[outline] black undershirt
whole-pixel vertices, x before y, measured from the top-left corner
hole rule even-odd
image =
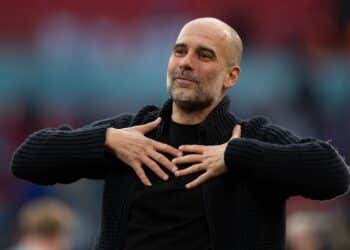
[[[152,187],[146,187],[139,181],[135,189],[132,193],[132,201],[128,220],[127,233],[124,250],[159,250],[163,249],[172,250],[205,250],[209,249],[209,240],[208,225],[205,216],[201,187],[190,189],[186,189],[185,185],[202,173],[197,173],[186,176],[176,177],[163,166],[164,171],[170,176],[166,182],[162,180],[146,167],[144,167],[146,173],[152,183]],[[171,121],[169,129],[166,133],[167,143],[175,147],[186,144],[197,144],[199,136],[199,125],[181,125]],[[180,170],[188,166],[183,165],[179,165]]]

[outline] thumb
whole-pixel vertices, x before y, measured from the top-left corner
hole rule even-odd
[[[240,138],[241,136],[241,124],[240,126],[239,124],[235,126],[232,133],[232,137],[230,139]]]
[[[161,117],[159,117],[155,120],[142,125],[135,126],[137,130],[144,134],[151,131],[157,127],[160,123],[161,121]]]

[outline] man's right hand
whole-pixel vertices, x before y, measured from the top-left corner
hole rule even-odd
[[[174,173],[177,169],[176,165],[169,160],[161,153],[168,153],[176,157],[181,156],[183,152],[169,145],[147,138],[144,134],[153,130],[160,124],[161,118],[157,118],[156,120],[145,124],[121,129],[109,128],[107,129],[105,143],[108,149],[115,153],[117,157],[132,168],[140,179],[144,185],[152,185],[145,173],[142,167],[143,164],[149,168],[163,180],[167,180],[168,176],[159,165],[160,164],[164,166]]]

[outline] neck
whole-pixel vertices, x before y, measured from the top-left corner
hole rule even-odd
[[[222,99],[222,98],[223,97],[219,98],[215,101],[209,106],[203,109],[189,112],[189,111],[182,109],[173,101],[172,104],[172,112],[171,119],[175,122],[181,124],[187,125],[191,125],[198,124],[204,121],[209,114],[218,104]]]
[[[64,245],[60,244],[59,245],[60,239],[58,236],[48,237],[35,236],[29,235],[31,236],[25,236],[21,239],[20,244],[22,246],[26,249],[47,250],[52,250],[65,249],[67,248],[62,248],[63,246]]]
[[[42,239],[38,237],[26,237],[21,241],[21,245],[25,246],[25,248],[28,247],[28,249],[46,250],[52,249],[52,248],[49,243],[48,243],[46,239]]]

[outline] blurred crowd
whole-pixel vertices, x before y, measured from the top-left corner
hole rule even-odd
[[[43,127],[55,127],[65,123],[78,127],[94,120],[124,112],[133,112],[145,104],[161,104],[167,97],[165,82],[167,60],[180,27],[191,18],[202,16],[214,16],[222,19],[231,25],[241,34],[245,48],[239,82],[229,93],[232,100],[231,111],[242,119],[257,115],[265,115],[275,122],[292,130],[300,136],[317,137],[331,142],[347,160],[350,156],[350,83],[350,0],[307,0],[293,1],[266,0],[262,1],[242,0],[202,1],[161,1],[157,0],[139,1],[72,1],[64,0],[54,3],[50,1],[25,1],[20,4],[5,0],[0,10],[0,249],[5,249],[21,239],[21,230],[16,221],[24,205],[42,197],[50,197],[68,205],[74,216],[74,225],[70,230],[72,241],[70,248],[76,250],[90,249],[98,228],[102,182],[82,180],[74,184],[43,187],[13,178],[9,168],[12,152],[29,134]],[[290,200],[288,208],[288,250],[349,250],[350,202],[348,195],[339,199],[320,203],[297,197]]]
[[[50,198],[42,198],[30,202],[21,208],[18,214],[17,225],[18,236],[17,237],[17,242],[7,250],[67,250],[71,249],[71,240],[74,217],[74,214],[66,204],[58,200]]]

